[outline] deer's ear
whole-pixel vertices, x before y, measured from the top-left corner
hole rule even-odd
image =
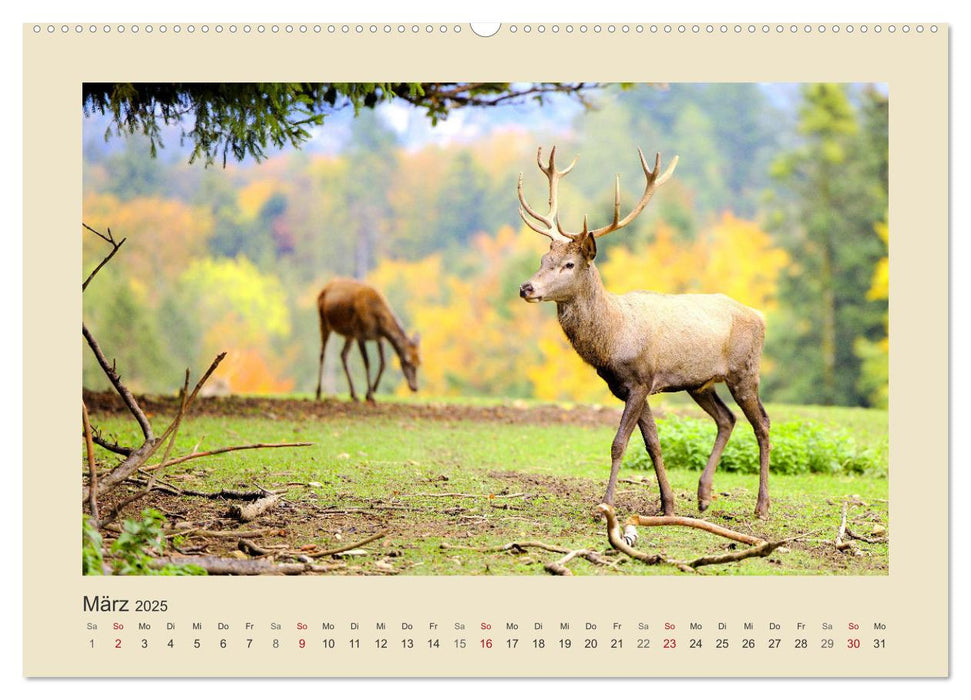
[[[594,235],[588,231],[580,241],[580,250],[582,254],[587,261],[591,261],[596,257],[597,249],[596,241]]]

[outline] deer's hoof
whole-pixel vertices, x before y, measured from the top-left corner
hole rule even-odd
[[[760,519],[765,520],[769,520],[769,508],[767,504],[763,506],[757,506],[755,510],[755,515]]]
[[[699,499],[698,504],[698,508],[699,512],[703,512],[709,508],[711,501],[710,499]]]
[[[373,397],[369,396],[370,397],[366,397],[366,403],[372,406],[376,405],[376,401]]]

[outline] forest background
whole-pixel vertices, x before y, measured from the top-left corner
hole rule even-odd
[[[186,367],[204,366],[218,351],[230,353],[218,372],[232,393],[309,394],[315,387],[320,342],[315,298],[327,280],[339,274],[364,279],[381,289],[409,332],[421,332],[420,395],[513,398],[582,402],[612,402],[600,378],[580,361],[559,329],[553,304],[526,305],[518,297],[518,286],[535,271],[548,243],[519,220],[516,182],[521,171],[528,200],[541,205],[546,196],[545,180],[535,166],[536,147],[556,145],[561,164],[579,155],[578,167],[561,183],[561,217],[566,228],[579,229],[585,213],[595,227],[611,220],[614,173],[621,173],[624,209],[632,206],[644,183],[635,149],[681,157],[676,173],[632,226],[600,240],[597,264],[610,291],[722,292],[764,312],[768,326],[763,372],[763,396],[779,403],[887,406],[888,224],[887,220],[888,96],[885,85],[829,84],[675,84],[606,86],[585,90],[581,99],[555,95],[511,105],[456,111],[434,126],[420,109],[393,103],[333,111],[302,148],[275,151],[259,162],[193,163],[177,131],[162,134],[166,145],[153,157],[149,138],[116,135],[105,117],[92,112],[83,117],[83,222],[126,239],[123,264],[108,265],[83,298],[85,321],[122,368],[128,385],[137,392],[177,392]],[[347,392],[339,362],[339,340],[330,340],[323,385],[329,394]],[[84,270],[90,270],[104,254],[96,237],[83,234]],[[106,389],[104,375],[84,352],[84,387]],[[407,393],[394,359],[381,386],[384,393]]]

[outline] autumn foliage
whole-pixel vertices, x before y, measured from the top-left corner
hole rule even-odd
[[[788,122],[764,118],[772,111],[753,85],[618,89],[604,109],[579,113],[571,131],[554,136],[527,125],[507,125],[484,134],[407,146],[369,111],[351,122],[345,143],[336,152],[288,151],[263,160],[207,169],[149,156],[133,136],[123,150],[103,151],[103,130],[86,126],[83,222],[127,239],[119,263],[106,270],[84,294],[84,319],[130,374],[126,378],[137,391],[175,392],[185,367],[204,365],[216,352],[229,352],[219,374],[235,393],[310,392],[315,385],[320,340],[315,300],[322,286],[335,275],[362,278],[382,291],[410,334],[421,333],[420,396],[487,396],[582,402],[614,402],[600,378],[579,359],[560,329],[553,304],[527,305],[518,297],[518,286],[536,270],[549,242],[523,226],[517,215],[516,182],[521,169],[529,192],[542,191],[542,177],[533,166],[537,144],[557,144],[565,156],[582,155],[584,165],[562,185],[563,224],[577,230],[585,213],[596,223],[610,220],[613,172],[621,173],[625,206],[640,179],[635,147],[681,154],[681,166],[669,187],[632,226],[603,240],[596,262],[608,291],[619,294],[640,289],[666,293],[723,293],[765,313],[768,326],[762,376],[767,400],[819,401],[821,298],[833,298],[839,401],[877,406],[887,401],[888,226],[878,156],[886,147],[878,122],[887,105],[875,92],[862,101],[874,114],[838,113],[869,127],[834,135],[847,157],[830,204],[816,207],[804,171],[818,161],[798,150],[786,161],[781,128],[793,139],[805,138]],[[817,238],[809,235],[809,226],[832,234],[833,289],[822,289]],[[340,339],[333,339],[324,365],[324,390],[341,395],[345,390],[339,358]],[[380,391],[407,393],[395,358],[387,347],[389,362]],[[103,253],[82,231],[83,270],[90,271]],[[85,355],[84,385],[97,389],[105,380]],[[364,370],[355,349],[349,365],[360,387]]]

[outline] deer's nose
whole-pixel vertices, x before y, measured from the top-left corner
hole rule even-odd
[[[534,290],[533,286],[530,282],[526,282],[521,285],[520,290],[520,297],[525,298],[532,294]]]

